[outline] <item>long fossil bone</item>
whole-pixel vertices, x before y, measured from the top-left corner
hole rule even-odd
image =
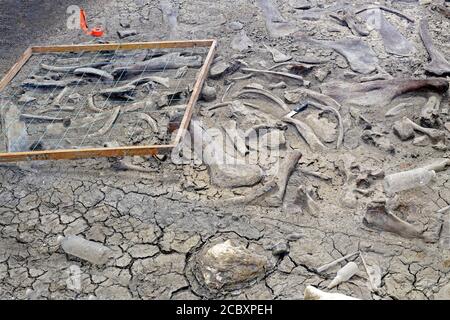
[[[110,81],[114,80],[114,78],[111,74],[106,71],[90,67],[85,67],[74,70],[73,72],[75,75],[79,75],[83,76],[86,75],[91,76],[95,76],[103,79],[112,80]]]
[[[255,89],[246,89],[242,90],[235,94],[235,98],[245,94],[258,94],[266,97],[274,102],[284,110],[284,111],[289,112],[290,110],[283,101],[266,90],[262,89],[258,89],[254,88]]]
[[[314,132],[307,124],[300,120],[291,118],[289,117],[284,117],[282,120],[287,123],[294,125],[298,132],[303,138],[309,146],[313,151],[318,151],[327,149],[325,145],[321,142]]]
[[[421,126],[420,126],[408,118],[407,117],[403,117],[403,121],[404,121],[410,124],[414,129],[414,130],[418,131],[427,135],[433,140],[435,141],[440,140],[445,138],[445,132],[440,130],[429,128],[425,128]]]
[[[316,269],[317,272],[320,273],[325,271],[336,265],[341,262],[351,258],[359,254],[359,251],[357,251],[335,260]]]
[[[85,68],[97,68],[102,67],[109,64],[109,62],[105,61],[99,61],[101,62],[97,62],[91,63],[78,65],[66,66],[53,66],[42,63],[41,66],[44,70],[55,72],[72,72],[76,70],[76,69]]]
[[[423,90],[433,91],[439,93],[443,93],[447,91],[449,87],[449,83],[445,79],[435,78],[429,78],[427,79],[402,79],[382,80],[363,83],[348,83],[337,82],[324,84],[321,88],[323,93],[333,98],[341,104],[363,106],[383,106],[388,104],[396,97],[405,93]]]
[[[121,107],[119,106],[112,110],[110,118],[106,121],[104,125],[101,129],[94,133],[88,134],[87,137],[89,138],[101,136],[107,133],[112,127],[114,123],[117,119],[121,110]]]
[[[420,27],[419,29],[421,38],[428,53],[430,57],[431,61],[426,65],[424,67],[425,70],[431,73],[439,76],[450,73],[450,64],[441,53],[437,50],[433,44],[432,39],[429,33],[428,22],[426,19],[420,20]]]

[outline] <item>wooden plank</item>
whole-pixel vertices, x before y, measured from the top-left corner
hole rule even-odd
[[[215,39],[211,45],[211,46],[202,68],[200,72],[191,95],[191,97],[187,105],[186,110],[179,128],[177,135],[173,144],[176,146],[179,144],[186,130],[188,130],[189,124],[193,113],[194,107],[199,97],[204,83],[208,75],[209,69],[214,57],[215,50],[216,48],[217,42]]]
[[[210,47],[215,40],[187,40],[185,41],[172,41],[150,42],[115,43],[107,44],[76,45],[68,45],[46,46],[36,46],[32,47],[33,53],[67,52],[98,51],[127,50],[150,49],[179,48],[204,47]]]
[[[4,90],[4,89],[12,80],[26,63],[32,55],[32,49],[28,48],[22,55],[19,60],[15,63],[3,78],[0,82],[0,91]]]
[[[0,153],[0,162],[11,162],[37,160],[61,160],[78,159],[98,157],[113,157],[136,156],[141,156],[161,154],[167,154],[175,147],[172,145],[152,145],[150,146],[129,146],[125,147],[103,148],[70,149],[56,150],[48,150],[24,152]]]

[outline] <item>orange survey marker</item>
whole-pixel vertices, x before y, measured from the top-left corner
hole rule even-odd
[[[100,27],[96,27],[91,30],[89,30],[86,19],[86,15],[84,10],[81,7],[80,9],[80,26],[83,31],[88,35],[90,35],[94,37],[99,37],[103,36],[104,32],[102,28]]]

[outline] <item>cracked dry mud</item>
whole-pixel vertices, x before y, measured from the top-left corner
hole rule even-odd
[[[432,142],[419,132],[408,132],[415,137],[402,142],[391,127],[405,116],[418,123],[422,108],[433,93],[412,92],[398,97],[390,104],[379,106],[341,106],[345,134],[343,145],[336,149],[337,121],[314,107],[295,117],[324,130],[316,134],[325,140],[325,148],[312,151],[291,125],[285,132],[285,143],[280,152],[282,158],[295,149],[303,154],[288,183],[283,205],[270,207],[240,204],[224,206],[222,200],[245,195],[258,187],[223,189],[212,185],[205,165],[179,165],[154,159],[131,158],[130,163],[158,169],[154,172],[116,171],[107,159],[0,164],[0,299],[195,299],[210,298],[233,299],[302,299],[305,288],[310,285],[325,291],[336,292],[363,299],[450,299],[450,247],[443,237],[448,225],[441,225],[437,211],[450,205],[450,170],[438,172],[436,180],[426,187],[402,192],[386,204],[398,217],[423,231],[429,241],[410,239],[366,227],[363,220],[368,204],[385,199],[382,184],[384,175],[423,166],[450,156],[447,129],[445,142]],[[241,60],[254,69],[267,69],[274,64],[268,45],[300,62],[321,60],[304,78],[315,91],[324,83],[358,81],[367,76],[353,72],[345,58],[333,50],[306,43],[295,37],[296,31],[318,40],[334,40],[353,36],[351,29],[327,15],[342,3],[338,1],[311,1],[311,9],[303,10],[297,1],[262,1],[236,0],[231,7],[228,1],[165,1],[126,0],[109,2],[101,7],[91,2],[84,7],[90,17],[105,19],[108,30],[104,40],[119,41],[117,31],[128,25],[139,33],[124,40],[131,41],[149,41],[163,39],[217,38],[219,42],[217,53],[226,62]],[[382,13],[416,48],[415,53],[404,58],[386,52],[380,34],[373,31],[362,39],[377,56],[379,66],[394,78],[424,78],[428,56],[418,33],[419,20],[427,17],[433,42],[448,60],[450,56],[449,38],[450,20],[430,7],[411,1],[380,1],[414,18],[414,24],[387,12]],[[267,89],[281,81],[271,92],[293,108],[286,93],[301,87],[295,80],[254,74],[252,78],[236,81],[227,93],[228,79],[242,75],[238,73],[206,81],[218,91],[216,101],[198,101],[195,117],[210,127],[228,121],[231,113],[246,130],[253,125],[238,109],[221,108],[208,115],[199,111],[216,104],[225,93],[230,99],[246,85],[257,83]],[[113,251],[106,265],[96,266],[63,252],[58,242],[60,235],[76,235],[103,244]],[[58,27],[61,33],[28,39],[37,44],[60,44],[85,42],[91,40],[75,30],[66,30],[63,18]],[[355,256],[323,272],[317,272],[316,268],[356,251],[362,251],[366,264],[379,271],[380,290],[371,290],[361,260]],[[202,255],[223,243],[235,256],[223,262],[226,267],[237,265],[237,272],[228,273]],[[358,262],[359,270],[355,276],[331,290],[326,289],[340,267],[349,261]],[[449,123],[449,98],[447,92],[442,95],[439,116],[443,123]],[[258,104],[270,112],[279,112],[279,107],[258,95],[257,99],[237,98]],[[1,70],[5,71],[17,57],[1,53]],[[386,112],[401,103],[408,105],[395,116],[385,117]],[[222,270],[220,279],[204,280],[213,270]],[[75,271],[79,277],[79,287],[69,285]],[[277,121],[277,113],[268,120]],[[446,130],[442,122],[437,129]]]

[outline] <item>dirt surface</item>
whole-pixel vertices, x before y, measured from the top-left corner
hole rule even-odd
[[[396,9],[412,18],[414,23],[384,10],[383,15],[408,41],[383,44],[382,32],[373,29],[367,37],[356,36],[371,48],[380,68],[364,73],[373,60],[367,59],[358,67],[325,44],[319,45],[311,40],[336,40],[354,36],[347,26],[338,24],[329,14],[338,10],[342,3],[335,1],[310,1],[311,9],[298,9],[304,1],[247,0],[227,1],[136,1],[90,1],[85,7],[89,18],[101,21],[107,28],[106,41],[139,41],[214,38],[219,41],[215,64],[240,62],[241,70],[206,82],[217,91],[217,98],[212,102],[198,101],[195,116],[205,128],[219,127],[234,119],[244,132],[257,125],[267,125],[286,138],[275,156],[257,161],[264,172],[264,179],[254,186],[226,188],[211,184],[211,166],[173,163],[152,158],[124,159],[135,165],[157,171],[118,170],[108,159],[0,164],[0,299],[194,299],[213,298],[236,299],[302,299],[305,288],[309,285],[363,299],[449,299],[450,257],[448,211],[436,212],[450,205],[450,178],[447,167],[436,172],[436,178],[426,186],[388,195],[383,190],[383,176],[449,159],[449,91],[414,90],[386,102],[389,90],[375,96],[364,92],[361,103],[346,103],[346,94],[376,72],[381,78],[427,78],[424,68],[428,61],[428,55],[419,36],[419,20],[428,17],[430,33],[438,50],[450,60],[449,36],[450,20],[437,10],[411,1],[382,1],[387,7]],[[79,31],[66,29],[65,1],[52,15],[43,3],[39,14],[28,7],[16,8],[12,0],[1,3],[12,12],[22,12],[30,33],[23,33],[19,40],[11,35],[1,39],[0,68],[4,73],[28,44],[52,44],[85,43],[93,40]],[[326,92],[343,101],[337,108],[342,118],[344,139],[339,147],[339,124],[335,112],[324,112],[311,107],[293,118],[303,120],[321,140],[315,144],[291,125],[280,121],[285,113],[278,103],[255,94],[236,94],[246,86],[262,87],[277,97],[290,109],[307,98],[307,93],[297,90],[306,87],[316,92]],[[58,238],[62,236],[77,235],[104,245],[113,251],[105,265],[95,265],[64,252]],[[243,67],[265,70],[276,64],[265,45],[277,49],[297,62],[294,69],[287,65],[274,70],[300,74],[306,81],[256,73],[249,79],[231,80],[244,77]],[[279,189],[284,166],[297,150],[302,156],[289,175],[285,194],[277,202],[273,192],[247,200],[274,177]],[[403,142],[392,128],[403,116],[441,132],[439,139],[432,140],[416,130]],[[330,290],[326,288],[338,271],[347,261],[356,261],[360,270],[349,280]],[[424,120],[421,111],[431,96],[441,100],[434,117]],[[356,251],[361,253],[323,272],[317,272],[318,267]],[[2,7],[0,18],[2,31],[15,25]],[[397,224],[388,232],[390,220],[387,211],[401,219],[403,228],[399,233]],[[139,34],[120,40],[116,31],[134,28]],[[371,288],[361,255],[371,271],[379,289]],[[408,104],[396,115],[386,118],[385,113],[400,103]],[[329,89],[333,83],[352,83],[347,89],[338,88],[337,93]],[[209,110],[223,98],[233,104]],[[261,148],[251,148],[247,157],[261,153]],[[259,106],[258,111],[238,103],[245,102]],[[229,200],[237,197],[243,202],[231,205]],[[387,51],[402,51],[402,56]]]

